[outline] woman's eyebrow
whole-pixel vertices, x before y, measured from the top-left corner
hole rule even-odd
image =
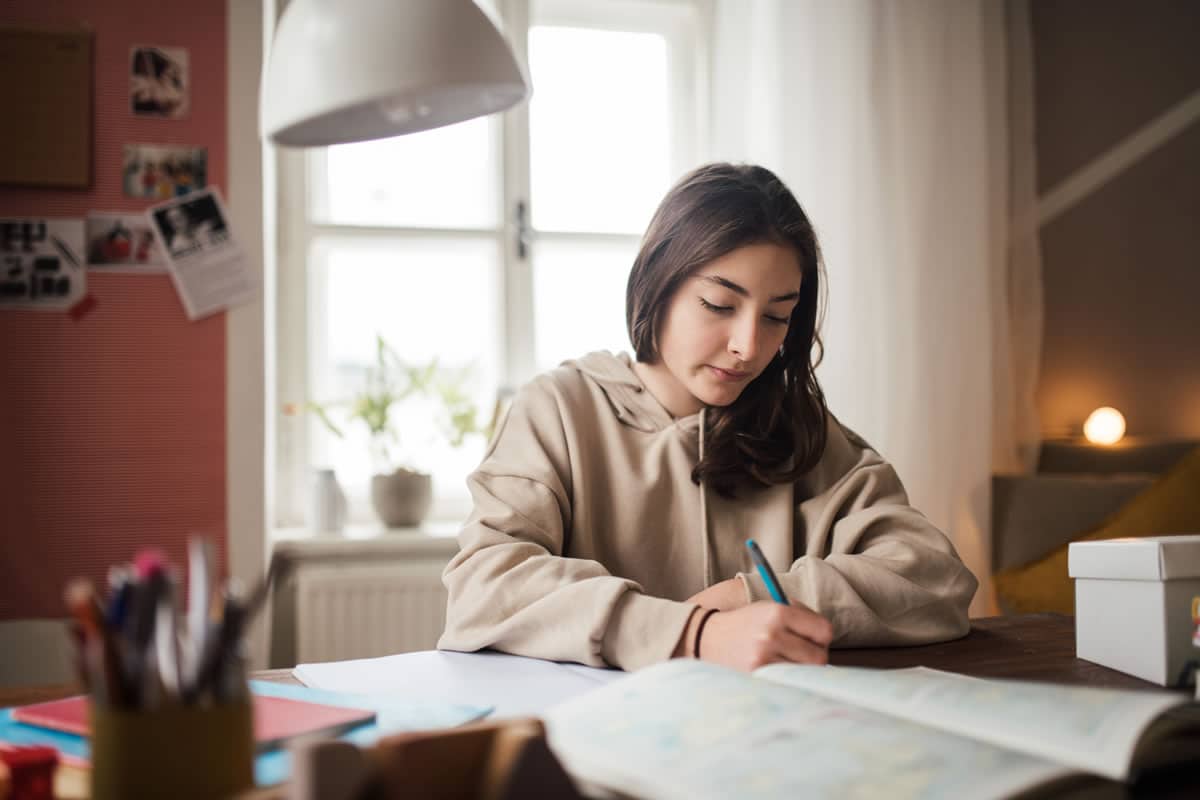
[[[725,287],[744,297],[750,297],[749,292],[744,288],[730,280],[714,275],[700,275],[699,277],[704,281]],[[773,297],[769,301],[769,303],[775,303],[799,299],[800,294],[798,290],[790,293]]]

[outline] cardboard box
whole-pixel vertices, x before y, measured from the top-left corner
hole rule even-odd
[[[1069,544],[1068,575],[1075,579],[1076,605],[1076,656],[1164,686],[1178,686],[1190,660],[1200,661],[1200,648],[1192,643],[1196,630],[1193,598],[1200,597],[1200,534],[1078,542]]]

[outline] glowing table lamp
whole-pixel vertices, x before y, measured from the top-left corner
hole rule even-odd
[[[505,40],[487,15],[470,0],[293,0],[282,15],[265,65],[261,89],[261,126],[263,135],[277,145],[310,147],[382,138],[434,128],[507,109],[529,96],[529,86]]]
[[[1116,409],[1109,407],[1102,407],[1093,411],[1086,420],[1083,427],[1085,438],[1090,442],[1095,444],[1110,445],[1115,444],[1123,438],[1126,428],[1126,423],[1122,414]]]

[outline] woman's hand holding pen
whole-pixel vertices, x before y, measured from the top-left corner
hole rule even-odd
[[[701,633],[698,651],[700,659],[747,671],[775,662],[828,664],[828,648],[833,636],[832,625],[824,617],[799,604],[786,605],[761,600],[731,611],[714,613],[706,620]],[[692,616],[682,641],[680,655],[690,655],[697,652],[696,637],[699,622],[705,618],[706,609],[702,608]]]

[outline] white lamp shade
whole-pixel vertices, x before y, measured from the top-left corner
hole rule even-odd
[[[506,42],[486,14],[470,0],[293,0],[280,20],[266,64],[261,89],[261,122],[263,135],[283,146],[318,146],[388,137],[442,126],[509,108],[529,95],[528,85]]]

